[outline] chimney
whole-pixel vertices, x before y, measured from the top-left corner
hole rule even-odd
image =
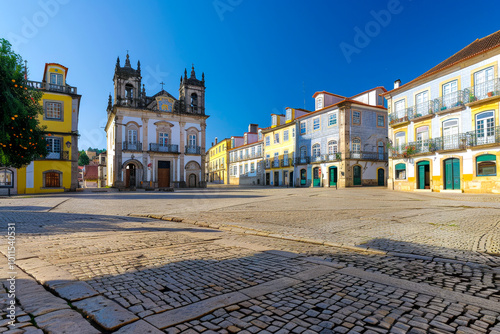
[[[215,145],[219,144],[218,143],[218,139],[219,138],[215,137]]]
[[[258,128],[258,124],[250,124],[249,123],[248,132],[253,133],[257,133]]]
[[[402,80],[398,79],[394,82],[394,89],[396,89],[400,87],[401,81]]]

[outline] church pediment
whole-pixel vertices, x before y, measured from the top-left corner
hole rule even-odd
[[[163,90],[151,97],[151,100],[147,107],[149,109],[166,112],[173,112],[173,110],[176,100],[172,95],[167,92]]]

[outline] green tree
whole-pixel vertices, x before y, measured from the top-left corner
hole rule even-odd
[[[89,165],[89,163],[90,161],[88,156],[84,150],[80,151],[79,150],[78,165],[81,166]]]
[[[43,93],[40,91],[27,87],[22,58],[11,50],[11,45],[7,40],[0,38],[0,165],[18,168],[28,164],[38,157],[44,157],[47,153],[47,144],[44,138],[45,133],[43,128],[39,124],[38,116],[43,113],[43,108],[40,103]]]

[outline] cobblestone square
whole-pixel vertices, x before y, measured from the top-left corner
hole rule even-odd
[[[204,190],[182,190],[171,193],[145,192],[122,192],[86,193],[0,198],[0,227],[3,231],[0,262],[4,290],[0,295],[1,308],[0,333],[318,333],[500,333],[500,260],[499,253],[500,227],[499,196],[428,193],[400,193],[380,188],[318,189],[212,187]],[[8,310],[10,297],[7,226],[16,226],[16,327],[9,326]]]

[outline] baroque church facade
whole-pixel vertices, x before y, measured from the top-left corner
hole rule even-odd
[[[205,142],[206,120],[209,116],[205,114],[205,81],[203,73],[201,80],[197,79],[193,66],[189,77],[186,69],[180,80],[178,99],[163,89],[152,96],[147,96],[144,84],[141,84],[141,69],[139,60],[136,69],[132,68],[128,53],[124,65],[120,66],[120,58],[117,59],[114,76],[114,98],[110,93],[107,109],[107,123],[105,129],[107,136],[107,185],[112,187],[134,189],[141,188],[152,189],[192,187],[205,187]]]

